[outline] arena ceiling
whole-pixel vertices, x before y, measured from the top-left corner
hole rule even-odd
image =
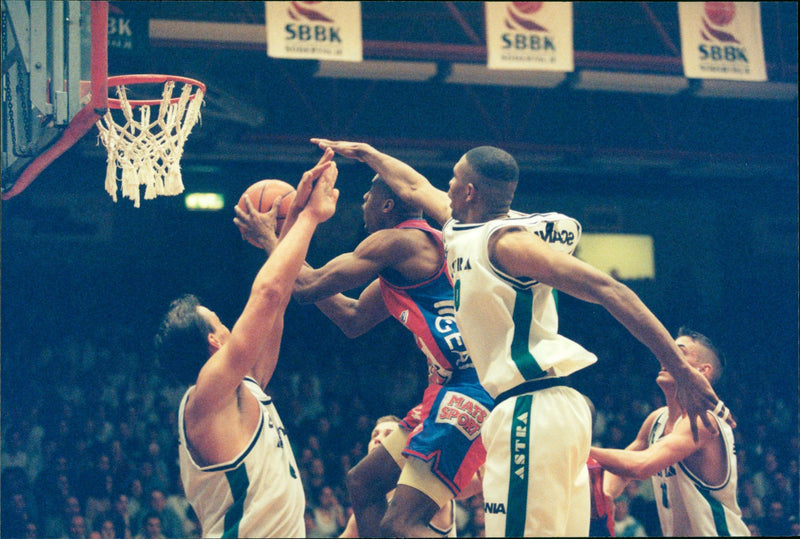
[[[147,44],[132,53],[110,51],[110,74],[137,72],[169,73],[202,79],[209,88],[202,126],[192,132],[185,157],[193,162],[229,160],[256,162],[310,162],[318,153],[307,141],[313,136],[369,141],[377,147],[421,165],[449,167],[463,151],[476,144],[495,144],[514,152],[524,168],[566,174],[589,173],[738,178],[797,177],[797,4],[792,2],[761,2],[761,12],[770,87],[794,89],[790,98],[760,90],[757,96],[701,96],[700,81],[690,81],[689,88],[673,95],[598,89],[583,73],[600,73],[614,85],[633,75],[683,76],[676,2],[574,2],[575,71],[553,87],[447,83],[445,78],[454,63],[485,64],[484,12],[482,2],[362,2],[364,59],[379,62],[406,61],[435,63],[437,74],[424,81],[331,78],[322,74],[318,61],[274,60],[265,54],[263,2],[112,2],[112,10],[148,24]],[[98,153],[93,136],[82,151]],[[213,36],[221,30],[225,38]]]

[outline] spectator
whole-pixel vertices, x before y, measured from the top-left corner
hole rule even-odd
[[[71,516],[67,537],[69,539],[88,539],[87,525],[85,517],[79,514]]]
[[[142,526],[142,531],[133,538],[136,539],[167,539],[165,535],[162,534],[161,523],[161,519],[157,513],[151,511],[145,514]],[[171,537],[168,539],[177,539],[177,537]]]
[[[201,532],[199,525],[196,521],[196,515],[190,505],[183,492],[183,484],[180,477],[179,468],[175,467],[172,474],[174,489],[172,493],[167,496],[166,501],[167,507],[172,509],[181,521],[183,533],[182,537],[189,537],[199,535]]]
[[[330,486],[322,486],[312,509],[313,514],[314,528],[320,537],[336,537],[343,531],[346,523],[345,512]]]
[[[114,495],[111,509],[101,517],[103,522],[110,520],[114,527],[114,534],[117,539],[131,539],[134,534],[131,530],[135,527],[132,524],[132,517],[129,512],[128,497],[124,492],[119,492]]]
[[[24,537],[26,539],[37,539],[40,537],[39,532],[38,525],[34,522],[31,521],[26,524],[26,527]]]
[[[98,518],[98,522],[95,527],[95,531],[99,532],[99,539],[112,539],[123,538],[117,535],[115,526],[113,520],[109,517],[105,517],[103,518]]]
[[[22,537],[26,532],[28,522],[34,522],[28,508],[25,497],[21,492],[17,492],[10,494],[3,493],[2,530],[4,536],[13,537]],[[4,498],[10,498],[9,502]]]
[[[304,520],[306,531],[306,537],[311,538],[317,538],[326,537],[323,533],[318,530],[314,517],[314,513],[313,508],[307,505],[304,512]]]
[[[171,539],[176,539],[184,536],[183,523],[179,516],[174,509],[167,505],[164,493],[158,489],[154,489],[150,492],[148,509],[143,520],[140,523],[140,531],[146,526],[146,520],[155,514],[159,519],[159,531],[167,537]]]
[[[75,516],[82,516],[82,510],[81,505],[77,497],[71,495],[66,498],[60,511],[56,513],[45,515],[44,526],[44,535],[47,537],[65,537],[69,535],[69,530],[72,524],[72,518]]]
[[[791,521],[785,511],[783,504],[780,500],[771,500],[767,506],[767,512],[765,516],[758,525],[763,536],[784,537],[791,535],[792,531]]]

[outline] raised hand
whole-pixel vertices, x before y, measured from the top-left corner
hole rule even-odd
[[[314,182],[319,179],[325,170],[331,166],[335,167],[335,163],[332,161],[334,154],[333,150],[326,150],[316,165],[311,169],[304,173],[296,189],[296,195],[294,200],[288,211],[284,224],[281,230],[281,239],[286,234],[296,220],[301,211],[305,208],[311,196],[314,186]]]
[[[327,166],[322,169],[321,174],[314,187],[304,211],[312,212],[320,223],[326,221],[335,213],[336,205],[339,195],[339,190],[334,188],[338,175],[338,169],[335,163],[331,161]]]
[[[689,368],[679,374],[672,373],[676,381],[678,401],[687,413],[691,426],[693,438],[698,441],[698,418],[712,433],[717,431],[716,423],[712,421],[707,412],[711,411],[729,424],[732,428],[736,428],[736,422],[730,412],[711,387],[710,383],[699,371]]]
[[[360,161],[364,161],[364,156],[370,147],[365,143],[341,141],[333,141],[328,139],[316,138],[311,138],[310,141],[324,150],[330,149],[341,156]]]

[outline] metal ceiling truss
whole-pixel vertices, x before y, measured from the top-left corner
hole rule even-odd
[[[652,42],[642,54],[618,50],[575,50],[575,72],[558,79],[533,83],[542,89],[525,92],[525,100],[513,86],[490,87],[479,84],[446,84],[433,93],[461,92],[463,108],[450,114],[467,115],[484,128],[488,135],[475,137],[485,141],[486,137],[540,158],[528,160],[536,166],[560,160],[566,163],[584,163],[594,157],[622,160],[626,158],[635,163],[675,163],[675,167],[698,162],[730,162],[748,166],[786,160],[779,150],[770,154],[770,148],[754,148],[752,152],[697,147],[697,126],[681,122],[684,117],[668,112],[672,109],[697,113],[708,112],[712,117],[718,105],[701,98],[688,99],[702,86],[683,77],[682,60],[674,39],[674,21],[669,27],[657,12],[665,6],[647,2],[631,2],[624,6],[626,16],[636,18],[635,26],[649,29]],[[397,76],[397,65],[390,64],[372,80],[350,81],[314,78],[313,67],[296,69],[297,61],[268,59],[268,64],[296,97],[291,112],[296,125],[247,131],[235,142],[245,147],[255,142],[262,145],[308,144],[305,133],[367,138],[375,143],[456,151],[471,143],[472,131],[454,131],[449,139],[433,134],[420,139],[409,133],[393,133],[389,124],[384,133],[373,133],[365,126],[378,109],[397,105],[380,102],[386,87],[379,78]],[[406,62],[425,70],[432,61],[436,68],[422,76],[421,85],[446,83],[455,78],[456,65],[474,66],[485,70],[486,47],[473,2],[417,3],[436,24],[449,21],[448,41],[418,41],[365,38],[363,44],[365,63]],[[150,20],[150,43],[153,48],[215,49],[221,51],[264,51],[264,15],[261,3],[242,2],[236,16],[241,23],[202,20],[182,21],[154,18]],[[782,57],[784,34],[780,6],[765,6],[761,11],[772,10],[768,31],[778,40],[778,57],[768,58],[768,72],[778,98],[796,101],[797,66]],[[608,94],[596,90],[628,85],[632,82],[665,86],[617,95],[636,118],[637,141],[609,140]],[[573,135],[571,143],[532,139],[528,136],[542,121],[542,112],[552,108],[555,100],[568,113],[559,119]],[[364,3],[365,27],[370,16],[385,28],[408,16],[400,12],[409,4],[404,2],[380,2],[385,6],[392,3],[398,9],[375,13],[376,5]],[[262,151],[254,159],[281,159],[282,152]],[[408,24],[426,27],[425,21],[408,19]],[[213,72],[216,53],[209,58],[208,71]],[[229,95],[238,89],[232,82],[226,91]],[[420,39],[432,30],[418,29]],[[599,27],[609,22],[601,20],[590,23]],[[653,107],[654,93],[659,101],[660,108]],[[324,98],[320,99],[320,86],[325,88]],[[320,61],[317,77],[323,76]],[[796,156],[788,168],[796,167]]]

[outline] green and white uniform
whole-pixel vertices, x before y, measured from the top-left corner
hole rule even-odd
[[[578,344],[558,334],[558,318],[553,288],[537,281],[520,279],[507,275],[494,266],[489,259],[488,242],[493,233],[504,227],[522,227],[536,234],[552,248],[570,254],[574,252],[580,238],[581,228],[576,220],[557,213],[523,215],[512,211],[509,218],[474,224],[460,223],[451,219],[443,228],[448,266],[453,278],[456,310],[455,319],[483,386],[499,402],[484,425],[483,436],[487,452],[484,491],[487,536],[588,536],[590,513],[589,477],[586,466],[591,442],[591,415],[584,398],[580,393],[565,385],[537,386],[540,380],[550,381],[567,376],[595,362],[597,358]]]
[[[719,418],[714,417],[720,430],[725,447],[727,472],[725,480],[717,485],[711,485],[703,481],[681,461],[657,473],[652,480],[663,536],[751,536],[749,529],[743,521],[737,499],[737,461],[735,453],[733,432],[730,426]],[[648,439],[649,445],[657,443],[662,436],[667,422],[667,408],[653,422]]]
[[[243,384],[260,402],[261,418],[249,444],[235,459],[225,463],[199,467],[188,451],[184,419],[184,411],[190,389],[185,394],[179,407],[179,456],[181,477],[187,498],[195,511],[201,524],[203,537],[305,537],[304,513],[305,509],[305,495],[290,443],[272,399],[266,395],[254,379],[246,377]]]

